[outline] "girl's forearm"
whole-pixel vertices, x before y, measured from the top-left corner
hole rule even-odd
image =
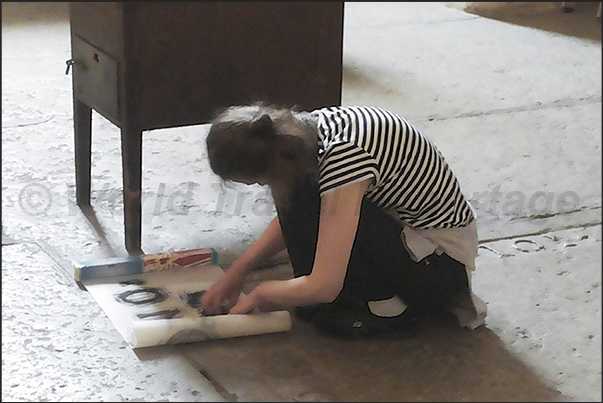
[[[285,249],[285,243],[278,218],[276,216],[269,224],[267,228],[258,239],[246,252],[233,262],[228,272],[243,276],[249,272],[257,268],[281,251]]]
[[[256,304],[261,307],[278,306],[298,306],[332,302],[339,294],[343,286],[350,256],[358,225],[360,206],[362,198],[357,196],[364,194],[369,184],[369,179],[340,188],[338,195],[333,192],[322,197],[318,239],[314,263],[311,274],[284,281],[274,281],[261,284],[249,295],[253,297],[241,307],[237,307],[236,311],[244,310]]]
[[[321,302],[317,297],[316,292],[316,288],[308,284],[309,276],[302,276],[292,279],[267,281],[260,284],[249,293],[246,297],[241,300],[231,309],[229,313],[234,314],[242,314],[250,312],[256,307],[263,311],[268,311],[278,309],[287,309],[296,306],[310,305]]]

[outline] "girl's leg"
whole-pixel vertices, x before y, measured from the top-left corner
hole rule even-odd
[[[413,261],[402,242],[401,235],[403,227],[400,222],[386,213],[379,207],[365,198],[362,205],[357,233],[348,270],[350,281],[356,284],[367,284],[366,295],[370,300],[388,296],[397,295],[409,306],[417,312],[431,312],[441,310],[464,287],[469,287],[464,265],[445,254],[439,256],[435,253],[418,262]]]
[[[434,254],[419,262],[413,262],[402,243],[400,235],[403,227],[400,222],[387,214],[368,199],[364,198],[359,219],[359,224],[343,288],[334,305],[349,306],[361,302],[386,299],[396,295],[417,312],[441,310],[451,298],[463,287],[467,287],[467,279],[464,266],[446,255],[438,256]],[[307,181],[298,187],[293,193],[289,209],[285,210],[277,208],[279,219],[296,278],[310,273],[313,265],[317,241],[320,205],[318,184]]]

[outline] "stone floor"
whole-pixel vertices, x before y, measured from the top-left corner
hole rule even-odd
[[[542,7],[518,6],[525,3],[384,3],[345,3],[343,103],[383,106],[399,113],[422,128],[445,155],[478,213],[480,244],[473,289],[489,306],[486,326],[473,331],[460,328],[446,315],[425,320],[420,334],[413,339],[342,342],[319,336],[306,324],[295,319],[290,332],[132,350],[128,347],[92,298],[74,283],[72,262],[127,254],[124,247],[119,130],[96,112],[93,116],[92,211],[82,211],[75,205],[71,76],[64,74],[70,51],[67,3],[2,3],[2,401],[601,401],[601,22],[595,17],[597,3],[575,3],[574,13],[563,13],[558,3],[539,3]],[[144,134],[143,251],[150,253],[212,246],[219,251],[219,263],[225,268],[257,237],[274,214],[266,190],[260,186],[224,188],[208,169],[204,145],[206,125],[150,131]],[[285,278],[292,275],[285,255],[279,255],[272,265],[250,275],[248,288],[267,278]]]

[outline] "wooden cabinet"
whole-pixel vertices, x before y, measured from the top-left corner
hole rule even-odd
[[[122,148],[125,242],[129,253],[141,253],[141,193],[143,132],[154,129],[207,123],[218,109],[236,104],[245,104],[258,101],[307,110],[341,103],[343,26],[344,2],[74,2],[70,6],[71,46],[72,50],[76,176],[76,195],[78,206],[90,206],[91,146],[91,110],[95,110],[120,128]]]

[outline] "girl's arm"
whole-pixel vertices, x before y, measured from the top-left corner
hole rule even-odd
[[[244,275],[260,266],[273,256],[285,249],[285,243],[278,218],[276,216],[269,224],[262,234],[251,246],[246,252],[233,262],[228,272],[240,273]]]
[[[285,243],[277,216],[271,221],[266,229],[258,239],[246,252],[233,262],[229,269],[225,273],[215,284],[202,295],[201,300],[201,304],[206,312],[210,314],[217,314],[222,313],[222,306],[226,299],[231,305],[236,303],[240,294],[244,279],[247,273],[257,268],[273,256],[285,248]]]
[[[346,185],[322,197],[318,240],[315,261],[311,274],[284,281],[268,281],[260,284],[230,310],[232,314],[246,313],[258,307],[262,310],[332,302],[340,292],[342,288],[358,224],[362,199],[371,181],[371,179]]]

